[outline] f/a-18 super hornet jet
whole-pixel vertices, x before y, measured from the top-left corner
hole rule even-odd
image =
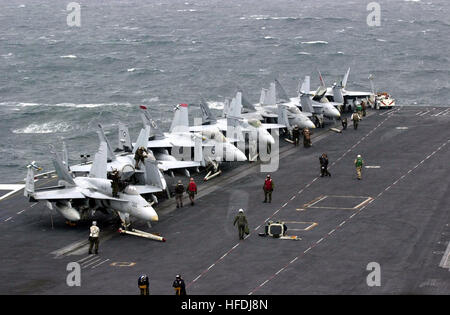
[[[189,131],[178,131],[167,133],[163,132],[152,118],[146,106],[140,106],[141,112],[141,116],[144,126],[150,128],[149,140],[147,144],[147,149],[151,152],[158,162],[159,168],[164,171],[169,171],[172,177],[174,177],[173,170],[182,170],[187,177],[191,177],[188,168],[197,168],[201,166],[202,156],[201,146],[199,146],[199,150],[194,152],[194,160],[186,160],[178,159],[173,155],[168,152],[182,148],[188,148],[195,147],[196,141],[201,142],[203,138],[199,135],[190,133]]]
[[[275,82],[271,82],[269,90],[263,88],[261,93],[260,102],[254,106],[257,112],[265,119],[277,119],[279,124],[286,125],[289,130],[296,125],[300,128],[308,128],[312,129],[316,127],[311,120],[312,114],[310,113],[305,113],[301,111],[293,100],[288,98],[286,94],[277,80]],[[287,120],[283,119],[279,120],[280,116],[284,116]],[[282,93],[278,93],[281,89]]]
[[[116,155],[104,133],[102,126],[99,124],[97,133],[101,143],[105,142],[107,146],[107,172],[111,173],[116,169],[119,173],[122,180],[127,180],[132,177],[134,183],[142,183],[142,185],[136,185],[135,187],[140,194],[151,194],[167,190],[167,184],[163,174],[159,169],[159,165],[151,153],[146,153],[146,158],[143,162],[135,159],[136,155],[136,151],[140,148],[146,148],[150,131],[149,127],[142,129],[132,150],[132,154]],[[72,172],[76,174],[85,173],[89,173],[92,167],[92,164],[77,164],[69,167]],[[152,195],[153,200],[157,202],[156,196]]]
[[[319,90],[325,90],[324,95],[331,100],[338,103],[347,104],[352,104],[354,100],[361,99],[365,99],[363,98],[371,99],[375,97],[374,92],[364,91],[350,91],[346,90],[347,83],[350,71],[349,67],[341,82],[339,83],[334,83],[332,87],[326,87],[326,86],[323,78],[319,70],[319,78],[321,86],[320,85]]]
[[[258,155],[257,150],[258,144],[260,145],[260,149],[268,149],[268,146],[275,144],[275,139],[268,131],[268,129],[276,129],[287,128],[286,125],[270,123],[262,123],[259,119],[253,118],[244,118],[242,114],[242,92],[237,92],[235,97],[224,107],[223,114],[224,118],[217,119],[217,117],[213,114],[205,101],[202,101],[200,104],[202,111],[204,125],[195,127],[199,129],[207,130],[213,128],[218,128],[221,132],[226,132],[226,136],[235,135],[241,141],[245,141],[247,134],[248,136],[249,148],[249,161],[255,161]]]
[[[113,197],[111,180],[107,179],[107,142],[101,142],[98,152],[96,154],[88,177],[77,177],[73,178],[61,161],[57,152],[52,160],[59,179],[57,186],[36,189],[34,183],[35,170],[38,168],[34,163],[28,166],[24,195],[30,198],[30,201],[48,201],[47,205],[51,208],[55,207],[57,211],[65,218],[70,221],[78,221],[91,215],[97,210],[99,210],[109,213],[114,212],[118,214],[124,226],[129,228],[130,224],[130,217],[140,219],[149,223],[153,221],[158,221],[158,216],[153,208],[139,193],[137,186],[131,185],[126,186],[122,191],[118,193],[117,197]]]
[[[300,101],[299,104],[304,112],[312,113],[317,126],[323,127],[323,117],[331,119],[339,119],[341,115],[339,111],[336,107],[344,105],[342,103],[334,102],[330,102],[325,96],[326,89],[319,87],[318,90],[313,93],[310,92],[310,76],[306,76],[298,92]]]
[[[175,108],[175,112],[170,129],[168,133],[156,132],[160,136],[155,136],[155,140],[150,140],[148,144],[149,149],[158,148],[165,148],[171,150],[171,154],[179,159],[187,160],[191,159],[191,148],[194,148],[194,161],[201,161],[201,166],[214,169],[206,175],[205,180],[210,179],[220,174],[219,166],[220,162],[246,161],[247,159],[244,153],[232,144],[220,131],[217,127],[206,129],[199,126],[193,126],[189,127],[188,104],[180,104]],[[156,126],[148,112],[146,116],[150,126]],[[189,149],[186,154],[185,149]]]
[[[239,127],[239,130],[243,132],[253,132],[257,134],[259,141],[268,144],[274,144],[275,142],[274,137],[267,131],[270,129],[275,129],[286,128],[286,125],[270,123],[262,123],[259,119],[253,118],[245,118],[242,113],[243,104],[242,93],[238,91],[233,99],[224,107],[223,114],[224,118],[219,119],[213,114],[205,101],[202,101],[200,104],[202,111],[204,125],[198,128],[206,128],[216,127],[220,130],[227,133],[227,137],[230,127],[235,128]]]

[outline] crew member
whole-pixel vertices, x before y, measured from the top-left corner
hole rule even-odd
[[[191,206],[195,205],[194,204],[194,197],[197,193],[197,187],[196,183],[195,183],[193,178],[190,178],[190,182],[188,186],[188,192],[191,203]]]
[[[361,155],[357,155],[357,157],[354,162],[356,168],[357,176],[358,180],[361,180],[362,174],[362,168],[364,163],[362,158]]]
[[[298,125],[294,125],[296,126],[294,127],[292,132],[293,136],[294,145],[297,146],[299,145],[300,131],[300,129]]]
[[[353,122],[354,129],[356,130],[358,126],[359,120],[360,122],[360,117],[356,111],[352,114],[351,119]]]
[[[111,174],[111,179],[112,193],[113,197],[119,197],[118,193],[119,191],[120,174],[119,173],[117,169],[113,169],[113,171]]]
[[[248,223],[245,215],[243,209],[239,209],[239,212],[237,216],[235,217],[233,225],[236,225],[237,222],[237,225],[239,234],[239,238],[240,240],[244,239],[244,235],[246,227],[248,228]]]
[[[304,147],[310,147],[312,145],[311,142],[310,136],[310,132],[308,128],[304,128],[303,131],[303,139]]]
[[[140,169],[139,164],[139,162],[142,162],[144,164],[145,164],[144,159],[147,157],[148,153],[147,149],[141,146],[136,150],[134,158],[135,160],[135,169]]]
[[[326,154],[324,152],[319,158],[320,163],[321,167],[321,177],[327,176],[331,176],[327,169],[328,165],[328,158]]]
[[[263,186],[264,194],[265,194],[265,198],[263,202],[266,203],[268,202],[271,203],[273,188],[274,190],[274,185],[273,181],[270,176],[271,175],[267,175]]]
[[[344,131],[347,127],[347,119],[345,116],[344,119],[343,117],[341,121],[343,129]]]
[[[92,225],[90,228],[89,242],[90,242],[89,250],[89,254],[92,254],[92,249],[95,244],[95,250],[94,248],[95,254],[98,254],[99,236],[100,229],[99,228],[96,223],[96,221],[92,221]]]
[[[138,286],[140,290],[140,295],[149,295],[149,280],[148,276],[144,274],[145,275],[141,275],[138,280]]]
[[[362,117],[365,117],[366,115],[366,101],[363,100],[361,103],[362,113]]]
[[[185,189],[181,181],[182,180],[179,180],[175,188],[175,194],[177,206],[177,208],[183,207],[183,194],[185,190]]]
[[[356,110],[360,118],[362,117],[362,106],[360,102],[357,102],[356,105]]]
[[[184,280],[182,279],[180,275],[177,275],[176,278],[173,283],[173,286],[175,290],[175,295],[187,295],[186,292]]]

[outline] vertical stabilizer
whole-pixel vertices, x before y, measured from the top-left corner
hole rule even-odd
[[[150,129],[150,132],[149,137],[153,136],[157,139],[161,139],[165,137],[162,130],[157,124],[153,118],[151,117],[149,109],[148,110],[146,106],[140,106],[141,110],[141,116],[143,123],[144,127],[149,125]]]
[[[321,87],[326,88],[326,86],[323,78],[321,74],[320,70],[318,70],[319,75],[319,79]]]
[[[52,161],[54,165],[56,173],[57,173],[59,179],[64,181],[66,182],[70,185],[75,185],[75,181],[74,183],[72,176],[69,173],[65,165],[64,165],[60,156],[56,151],[52,160]]]
[[[310,92],[310,76],[305,76],[305,78],[300,88],[300,94],[304,94],[308,95]]]
[[[217,118],[216,117],[211,111],[207,103],[203,98],[200,103],[200,105],[202,113],[202,119],[203,123],[215,124],[217,122]]]
[[[141,129],[140,133],[137,139],[134,147],[132,152],[133,154],[136,153],[136,152],[139,147],[144,147],[146,150],[148,146],[148,142],[150,131],[150,127],[148,126],[144,127],[146,128]]]
[[[186,104],[180,104],[176,106],[173,120],[170,128],[170,132],[189,132],[189,128],[188,109],[188,105]]]
[[[230,101],[227,97],[227,99],[225,99],[224,104],[223,113],[223,117],[227,117],[228,114],[230,109]]]
[[[245,110],[253,112],[257,110],[256,109],[253,104],[250,103],[244,95],[243,91],[242,90],[238,90],[242,95],[242,106]]]
[[[100,144],[98,152],[96,153],[90,170],[89,177],[106,179],[107,177],[107,143],[103,141]]]
[[[280,83],[276,78],[275,81],[275,91],[276,103],[285,103],[290,101],[288,96],[286,92]]]
[[[35,190],[34,177],[36,166],[33,161],[30,165],[27,166],[27,174],[25,182],[24,195],[26,197],[28,197],[33,194]]]
[[[348,79],[350,71],[350,67],[349,67],[341,83],[341,87],[345,89],[345,88],[347,84]]]
[[[344,98],[343,96],[341,87],[340,87],[335,84],[334,84],[332,88],[333,96],[333,101],[335,102],[344,104]]]
[[[371,73],[368,78],[370,82],[371,88],[371,90],[372,94],[376,95],[376,93],[373,81],[374,77]]]
[[[232,100],[230,104],[229,112],[227,118],[227,136],[235,139],[239,139],[241,137],[242,133],[240,129],[240,123],[239,119],[241,118],[242,102],[242,94],[241,92],[237,92],[235,97]]]
[[[132,146],[131,139],[128,129],[126,125],[120,122],[119,121],[119,125],[118,144],[118,149],[122,151],[129,152],[133,151],[132,150]]]
[[[162,180],[160,171],[155,161],[147,161],[145,164],[145,183],[146,185],[150,185],[158,187],[164,190],[166,188]]]
[[[269,90],[266,93],[264,100],[264,105],[276,105],[276,86],[275,82],[271,82]]]
[[[69,164],[68,152],[67,147],[65,141],[63,141],[63,153],[62,151],[63,157],[63,161],[62,159],[64,166],[65,164],[65,168],[69,171],[70,171]]]
[[[99,139],[100,142],[105,142],[107,145],[107,160],[108,160],[112,161],[116,159],[114,152],[111,147],[109,142],[104,132],[103,128],[101,124],[98,124],[98,128],[99,128],[97,132]]]

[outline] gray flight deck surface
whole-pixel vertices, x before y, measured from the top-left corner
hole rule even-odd
[[[159,233],[167,239],[165,243],[129,236],[119,236],[115,231],[115,225],[105,215],[98,216],[102,236],[99,256],[88,256],[86,244],[90,222],[82,222],[74,227],[66,226],[62,217],[50,212],[43,203],[29,203],[21,191],[0,202],[0,245],[2,250],[0,294],[138,294],[137,279],[143,273],[149,274],[151,294],[173,294],[172,282],[178,273],[185,279],[188,294],[426,294],[450,294],[450,252],[447,248],[450,238],[450,193],[449,189],[450,131],[450,109],[434,107],[404,107],[388,111],[370,111],[355,131],[351,125],[341,134],[319,129],[314,131],[312,148],[281,144],[279,169],[271,174],[275,184],[272,203],[263,204],[263,182],[266,174],[259,171],[259,163],[231,167],[220,176],[200,185],[197,203],[191,208],[186,195],[184,208],[176,209],[172,199],[155,206],[161,218],[150,230],[143,224],[137,224],[137,228]],[[268,219],[287,221],[288,235],[297,235],[301,240],[283,240],[257,236]],[[250,225],[250,236],[239,242],[237,230],[232,223],[239,207],[244,209]],[[80,262],[81,268],[81,287],[67,287],[68,262]],[[381,287],[368,287],[366,279],[372,270],[365,270],[370,261],[381,266]],[[329,156],[331,177],[319,177],[319,157],[325,151]],[[365,162],[362,181],[357,181],[353,162],[357,154],[361,154]]]

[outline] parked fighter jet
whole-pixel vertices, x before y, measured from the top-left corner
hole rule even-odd
[[[249,161],[255,161],[258,155],[258,144],[261,151],[262,150],[270,151],[270,146],[276,143],[273,136],[269,133],[268,129],[278,129],[287,128],[286,125],[271,123],[263,123],[258,119],[252,118],[248,119],[243,117],[242,112],[242,93],[238,91],[230,104],[224,107],[223,114],[224,118],[217,119],[204,100],[200,104],[202,111],[204,125],[196,127],[206,130],[210,128],[217,128],[222,131],[226,132],[226,136],[233,135],[240,139],[238,146],[243,146],[240,141],[246,141],[247,136],[248,134],[249,154]]]
[[[303,112],[308,112],[320,117],[321,116],[331,119],[336,119],[340,118],[340,112],[336,107],[344,105],[343,103],[331,102],[325,97],[325,90],[319,87],[317,91],[313,93],[310,93],[310,76],[306,76],[298,92],[300,101],[299,104],[302,108]]]
[[[313,114],[309,113],[305,113],[299,110],[299,109],[293,101],[286,96],[281,98],[277,96],[277,91],[276,87],[278,80],[270,84],[269,91],[263,88],[262,90],[259,104],[255,104],[255,107],[258,113],[265,118],[279,118],[279,114],[282,114],[284,109],[287,113],[283,114],[287,119],[287,121],[278,121],[279,124],[285,124],[290,130],[291,126],[297,125],[301,128],[316,128],[310,118]],[[277,86],[281,86],[279,82]]]
[[[135,186],[139,193],[143,194],[159,192],[167,189],[167,184],[164,176],[159,169],[159,165],[150,151],[149,153],[143,170],[135,169],[135,164],[134,155],[139,147],[147,148],[148,138],[150,132],[150,128],[142,129],[134,146],[131,154],[125,155],[116,155],[112,149],[110,144],[104,133],[102,126],[98,124],[99,129],[97,132],[101,143],[105,142],[107,146],[107,172],[111,172],[115,169],[119,171],[121,174],[122,179],[126,179],[133,175],[134,175],[136,181],[145,183],[145,185],[137,185]],[[71,165],[70,170],[75,173],[89,173],[93,165],[87,164]],[[156,202],[156,198],[153,195],[153,197]]]
[[[241,92],[237,92],[235,97],[232,100],[230,104],[224,107],[223,114],[224,118],[218,119],[211,111],[204,100],[200,104],[203,116],[203,122],[207,124],[194,128],[197,129],[207,129],[212,127],[216,127],[223,132],[227,132],[231,128],[237,128],[244,133],[255,133],[258,137],[260,142],[267,144],[274,144],[275,140],[268,131],[268,129],[275,129],[286,128],[287,126],[281,124],[263,123],[260,120],[252,118],[248,119],[243,117],[242,112],[243,107],[242,102],[243,101]]]
[[[189,127],[188,108],[188,104],[181,104],[175,108],[174,118],[171,125],[169,133],[162,133],[151,118],[148,112],[143,113],[147,124],[151,126],[155,139],[149,141],[148,145],[149,149],[160,148],[170,149],[173,156],[175,150],[189,148],[189,155],[185,158],[191,159],[190,148],[194,148],[194,160],[201,160],[201,165],[207,167],[213,166],[214,173],[208,173],[204,180],[207,180],[221,173],[218,168],[220,162],[246,161],[247,159],[244,153],[234,146],[220,131],[217,127],[202,130],[202,128],[196,129],[199,126],[193,126]]]
[[[319,70],[319,77],[321,85],[319,89],[321,88],[325,90],[324,95],[331,100],[338,103],[347,104],[351,104],[353,100],[365,98],[374,98],[374,92],[362,91],[348,91],[345,89],[346,87],[350,71],[349,67],[342,80],[339,84],[335,82],[332,87],[326,87],[325,83],[321,74]]]
[[[73,221],[78,221],[92,210],[102,210],[108,212],[116,212],[119,216],[124,226],[129,228],[130,222],[130,216],[149,222],[154,221],[158,221],[158,216],[153,208],[144,198],[140,196],[136,186],[129,185],[123,191],[119,193],[117,198],[112,197],[112,193],[111,180],[107,180],[107,146],[106,142],[102,142],[98,151],[96,154],[88,177],[79,177],[73,178],[66,169],[56,152],[52,160],[59,179],[58,186],[36,189],[34,183],[34,171],[37,169],[35,164],[29,165],[26,180],[26,185],[24,191],[24,195],[32,201],[46,200],[50,209],[54,206],[59,213],[68,220]]]

